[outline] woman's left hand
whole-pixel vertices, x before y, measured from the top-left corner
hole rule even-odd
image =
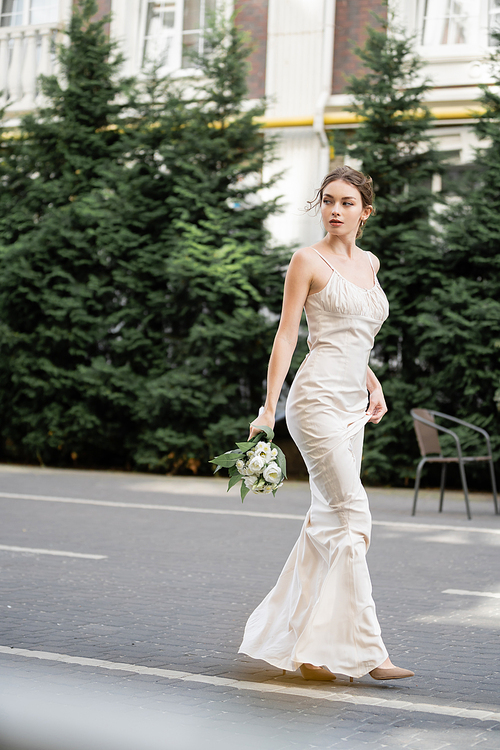
[[[369,404],[367,414],[371,416],[368,421],[376,424],[380,422],[383,417],[388,411],[381,385],[377,386],[370,393]]]

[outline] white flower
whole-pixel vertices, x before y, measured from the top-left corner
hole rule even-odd
[[[245,461],[242,459],[238,459],[236,463],[236,468],[239,474],[243,476],[247,476],[247,470]]]
[[[256,445],[254,449],[255,454],[260,456],[265,460],[266,464],[271,458],[270,454],[272,450],[269,443],[264,441],[259,441]]]
[[[250,450],[246,452],[247,460],[248,460],[254,457],[255,453],[255,451],[251,449]]]
[[[261,477],[257,479],[257,480],[251,488],[254,493],[259,493],[264,492],[264,490],[267,485],[266,481]]]
[[[277,449],[273,448],[270,452],[270,457],[273,461],[278,456],[278,452]]]
[[[255,484],[257,484],[258,480],[255,476],[247,476],[244,480],[245,485],[249,490],[253,490]]]
[[[254,488],[254,492],[258,492],[264,494],[270,494],[272,491],[272,485],[266,484],[263,487],[259,488],[256,491]]]
[[[283,480],[277,484],[272,484],[271,487],[271,491],[274,491],[280,488],[283,484],[284,483]]]
[[[265,468],[263,472],[264,479],[268,482],[272,484],[277,484],[280,480],[282,475],[281,470],[276,462],[272,461]]]
[[[255,455],[247,462],[247,471],[252,474],[260,475],[265,464],[265,460],[259,455]]]

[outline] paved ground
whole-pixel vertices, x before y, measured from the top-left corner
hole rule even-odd
[[[369,490],[375,524],[369,562],[382,633],[395,663],[415,669],[415,679],[392,683],[376,683],[368,676],[351,684],[340,677],[332,684],[313,684],[237,653],[246,618],[272,586],[298,534],[308,502],[307,484],[288,482],[275,499],[249,495],[244,504],[217,479],[164,478],[133,474],[63,471],[2,466],[0,470],[0,557],[2,590],[0,632],[0,747],[30,750],[139,750],[209,748],[397,748],[438,750],[442,748],[500,748],[499,575],[500,516],[494,517],[491,498],[476,495],[472,503],[473,521],[467,521],[460,493],[448,493],[443,514],[437,512],[437,493],[423,491],[416,518],[410,518],[411,490]]]

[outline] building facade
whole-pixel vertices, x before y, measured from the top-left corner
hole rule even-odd
[[[352,50],[352,43],[363,43],[366,25],[376,23],[371,13],[386,14],[385,4],[379,0],[226,0],[223,6],[226,13],[238,12],[238,23],[250,33],[254,44],[249,81],[250,96],[269,98],[263,129],[279,135],[278,158],[272,169],[283,174],[275,188],[282,197],[283,213],[272,219],[270,229],[279,241],[306,245],[319,238],[319,222],[303,210],[333,161],[337,164],[344,157],[333,157],[327,130],[356,127],[352,115],[345,110],[350,101],[344,93],[346,76],[360,71],[359,62]],[[464,165],[472,159],[476,142],[472,129],[480,84],[492,84],[487,62],[492,46],[491,30],[500,27],[500,0],[391,0],[397,20],[415,35],[416,48],[425,63],[424,73],[433,83],[427,99],[436,119],[432,132],[438,148],[444,151],[451,165]],[[124,74],[138,74],[149,60],[160,61],[163,69],[181,77],[189,74],[189,62],[184,50],[202,47],[206,14],[220,4],[222,0],[99,0],[99,15],[111,13],[110,33],[119,43],[126,59]],[[0,104],[7,106],[7,120],[14,126],[20,115],[35,108],[41,99],[36,84],[38,74],[56,72],[57,66],[50,44],[71,16],[73,0],[0,0]]]

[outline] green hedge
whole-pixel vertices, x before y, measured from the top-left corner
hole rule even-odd
[[[262,168],[271,157],[272,143],[262,138],[254,117],[263,113],[263,103],[245,109],[247,43],[234,24],[215,18],[206,36],[204,55],[194,61],[202,76],[181,83],[158,77],[154,69],[144,83],[120,79],[121,60],[104,33],[104,21],[91,21],[96,4],[87,0],[73,15],[68,32],[68,45],[59,49],[62,79],[46,78],[42,84],[49,106],[22,121],[18,136],[2,142],[0,210],[0,403],[2,415],[3,457],[61,465],[122,466],[168,471],[211,471],[205,461],[244,434],[262,401],[263,383],[275,328],[271,313],[278,313],[288,252],[272,246],[264,222],[278,207],[262,198]]]
[[[426,407],[454,415],[483,427],[491,433],[496,459],[500,458],[500,97],[485,86],[481,100],[487,111],[475,127],[480,138],[487,139],[487,148],[478,154],[460,200],[431,192],[432,175],[443,173],[445,166],[428,132],[433,120],[424,100],[431,85],[422,79],[422,62],[414,53],[414,40],[401,30],[379,18],[380,29],[370,27],[365,47],[356,49],[367,73],[350,80],[346,91],[354,97],[353,111],[366,118],[347,141],[347,152],[361,162],[363,170],[372,176],[375,188],[377,216],[370,218],[361,245],[381,258],[380,280],[390,301],[390,316],[380,331],[373,355],[373,366],[384,386],[389,412],[380,425],[367,428],[363,471],[366,480],[379,483],[406,484],[414,480],[418,449],[409,412],[412,407]],[[466,447],[471,453],[484,454],[484,440],[475,434],[463,432]],[[474,473],[475,485],[488,487],[488,473],[484,468]],[[498,53],[492,62],[497,80],[500,84],[500,58]],[[428,472],[431,482],[438,478]]]

